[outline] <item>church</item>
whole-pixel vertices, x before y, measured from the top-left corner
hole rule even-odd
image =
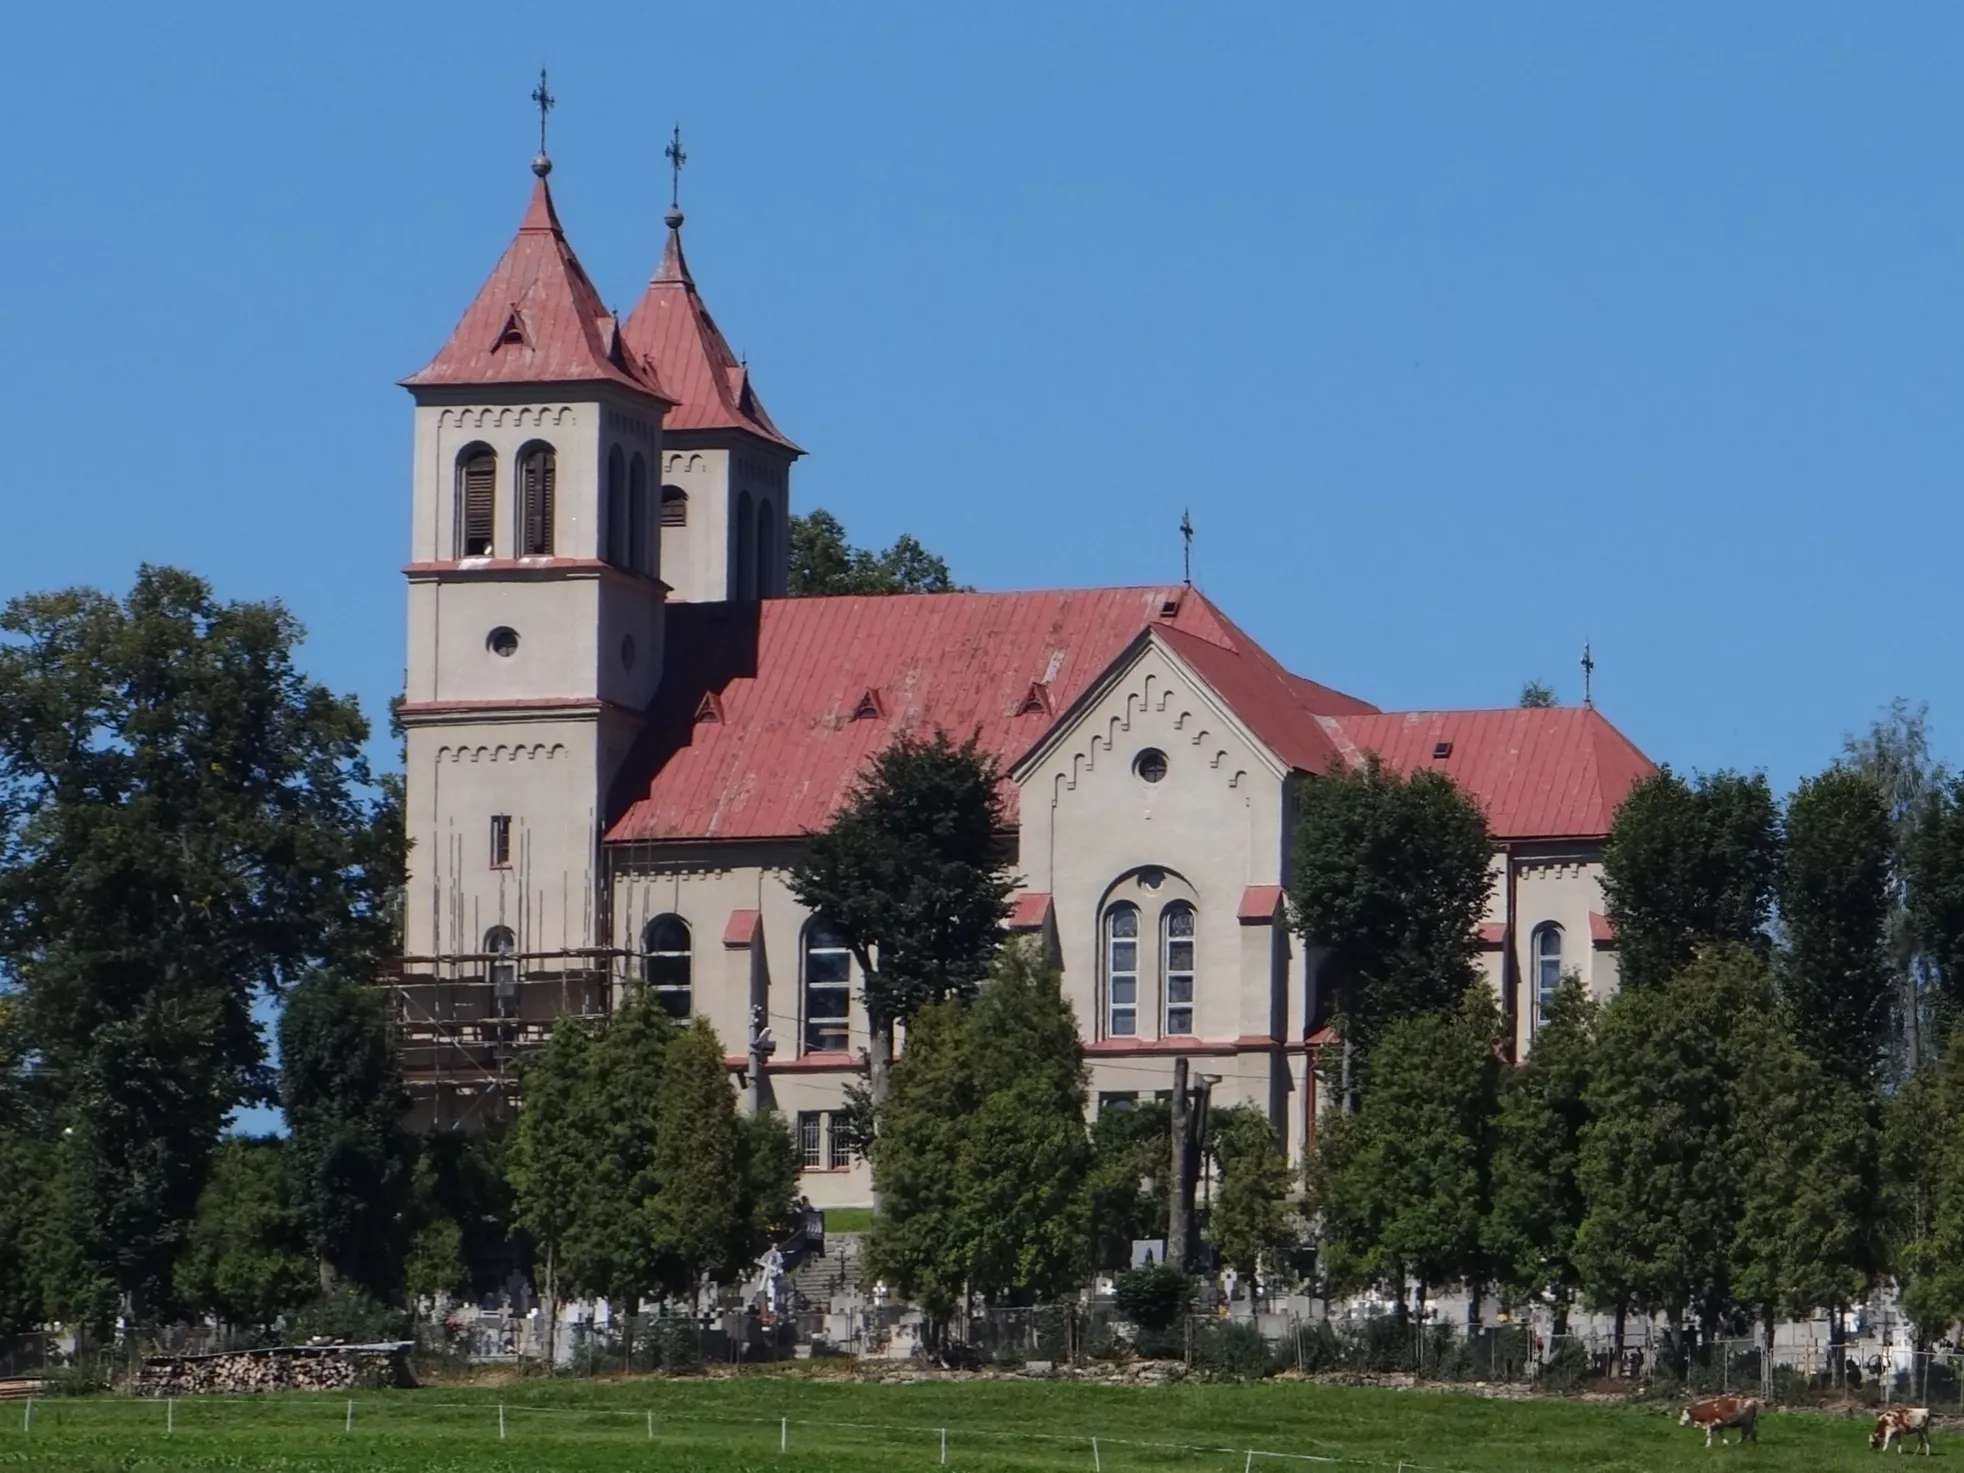
[[[747,1098],[794,1121],[809,1199],[821,1207],[866,1205],[872,1182],[834,1125],[868,1041],[852,956],[785,885],[803,836],[825,824],[871,756],[900,733],[977,733],[1004,769],[1018,886],[1010,926],[1046,947],[1061,967],[1084,1040],[1095,1108],[1116,1108],[1169,1091],[1176,1057],[1213,1082],[1214,1100],[1261,1107],[1299,1160],[1329,1093],[1315,951],[1291,933],[1285,903],[1293,780],[1374,754],[1397,769],[1444,771],[1482,803],[1494,835],[1493,888],[1478,940],[1519,1055],[1561,976],[1575,970],[1598,996],[1616,986],[1615,936],[1604,914],[1600,859],[1614,809],[1651,763],[1593,707],[1389,712],[1288,670],[1192,585],[847,597],[785,597],[797,445],[777,425],[707,309],[684,253],[680,209],[636,307],[622,320],[606,309],[559,224],[543,148],[518,231],[437,356],[403,383],[414,399],[406,775],[410,863],[402,969],[393,991],[416,1124],[471,1129],[515,1107],[518,1065],[564,1015],[599,1017],[638,979],[676,1016],[709,1019]]]

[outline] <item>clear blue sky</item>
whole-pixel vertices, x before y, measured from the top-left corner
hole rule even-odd
[[[1964,693],[1952,568],[1964,531],[1959,495],[1964,9],[1932,5],[1319,5],[13,5],[0,20],[10,199],[0,221],[5,509],[0,590],[126,583],[141,559],[193,567],[230,596],[282,597],[309,627],[308,667],[376,712],[401,684],[410,412],[396,381],[432,355],[517,226],[536,134],[527,95],[542,61],[552,67],[554,184],[567,230],[603,293],[626,310],[659,253],[668,126],[685,127],[690,257],[708,299],[785,430],[808,448],[794,499],[834,510],[863,542],[913,531],[981,588],[1176,579],[1180,510],[1193,508],[1198,582],[1294,668],[1390,707],[1508,704],[1530,676],[1576,700],[1583,639],[1596,648],[1599,704],[1652,756],[1684,766],[1764,768],[1785,788],[1898,693],[1931,703],[1940,747],[1964,755]]]

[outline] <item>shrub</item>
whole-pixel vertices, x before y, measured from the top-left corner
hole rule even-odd
[[[1158,1264],[1131,1270],[1119,1276],[1115,1285],[1115,1301],[1120,1312],[1143,1330],[1164,1332],[1172,1329],[1191,1303],[1195,1286],[1192,1276],[1170,1265]]]
[[[339,1285],[299,1309],[292,1318],[289,1338],[299,1344],[315,1338],[344,1341],[353,1344],[370,1344],[411,1338],[409,1316],[350,1286]]]
[[[1271,1348],[1254,1323],[1249,1321],[1226,1321],[1197,1325],[1194,1340],[1194,1365],[1215,1380],[1256,1380],[1269,1375],[1276,1368]]]
[[[1537,1384],[1541,1390],[1559,1394],[1572,1394],[1579,1391],[1591,1368],[1590,1356],[1579,1340],[1564,1338],[1541,1364]]]
[[[656,1321],[653,1337],[657,1363],[662,1373],[670,1375],[695,1374],[703,1369],[700,1340],[695,1324],[690,1318],[682,1316],[665,1316]]]

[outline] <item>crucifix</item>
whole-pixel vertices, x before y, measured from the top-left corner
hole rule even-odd
[[[1180,533],[1183,540],[1183,577],[1185,586],[1192,587],[1191,568],[1191,555],[1194,537],[1194,527],[1188,510],[1183,510],[1180,526]]]
[[[1586,640],[1581,659],[1581,665],[1584,678],[1584,707],[1593,709],[1592,688],[1592,680],[1595,663],[1592,656],[1590,644]]]
[[[673,130],[672,137],[664,151],[664,155],[671,163],[671,209],[679,209],[679,181],[681,172],[688,159],[683,149],[678,121]]]
[[[547,158],[547,115],[555,104],[556,100],[548,89],[546,68],[542,67],[538,85],[531,94],[531,100],[538,106],[540,122],[540,134],[539,157],[542,161]]]

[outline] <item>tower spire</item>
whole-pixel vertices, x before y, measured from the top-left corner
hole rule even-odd
[[[542,66],[538,84],[531,94],[531,99],[538,107],[540,134],[539,150],[532,164],[533,171],[541,180],[551,173],[552,164],[547,152],[547,114],[555,106],[556,100],[549,91],[546,67]]]

